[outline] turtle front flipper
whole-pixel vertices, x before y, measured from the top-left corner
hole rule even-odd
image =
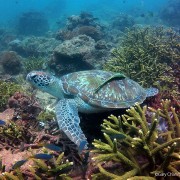
[[[80,121],[78,114],[78,109],[74,100],[72,99],[61,99],[56,106],[56,113],[58,124],[61,130],[67,135],[69,139],[75,143],[78,147],[82,149],[81,145],[83,145],[85,149],[87,145],[87,140],[81,129],[79,125]]]

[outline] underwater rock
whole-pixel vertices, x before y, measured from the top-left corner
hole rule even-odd
[[[111,48],[113,47],[109,46],[109,44],[107,44],[104,40],[100,40],[96,42],[95,48],[98,50],[106,49]]]
[[[66,26],[68,30],[72,30],[76,28],[76,27],[85,26],[93,26],[95,27],[99,24],[95,21],[98,19],[94,17],[91,13],[85,12],[81,12],[81,14],[79,15],[73,15],[69,17],[67,22]]]
[[[49,27],[48,22],[46,18],[43,13],[39,12],[32,12],[34,11],[30,12],[23,13],[20,17],[18,25],[17,24],[18,33],[22,35],[30,35],[41,36],[45,34],[48,31]]]
[[[19,56],[16,52],[12,51],[5,51],[1,53],[0,56],[0,64],[2,65],[4,73],[12,75],[16,75],[20,73],[22,70],[22,65],[21,60],[22,60],[21,56]]]
[[[68,18],[66,25],[64,29],[60,29],[56,34],[56,39],[61,40],[68,40],[79,35],[84,35],[82,34],[89,36],[95,40],[97,41],[98,40],[102,39],[104,34],[104,27],[100,23],[95,20],[97,20],[92,14],[85,12],[83,12],[79,15],[73,15]]]
[[[79,35],[85,35],[89,36],[96,41],[101,39],[103,37],[103,33],[102,33],[101,29],[93,26],[80,26],[82,27],[78,27],[72,30],[72,31],[64,29],[57,32],[56,35],[56,39],[61,40],[69,40]]]
[[[112,29],[115,29],[113,28],[120,30],[118,31],[123,31],[127,28],[132,27],[135,23],[135,21],[132,16],[131,16],[127,14],[122,13],[114,19],[112,23]]]
[[[0,51],[7,50],[9,42],[13,41],[16,37],[15,35],[10,32],[9,32],[5,29],[0,29]]]
[[[95,40],[100,40],[101,39],[103,35],[100,29],[97,28],[92,26],[81,26],[83,27],[79,27],[76,31],[80,36],[80,34],[84,34],[88,36],[89,36]]]
[[[94,66],[94,64],[86,58],[84,57],[88,54],[91,54],[95,48],[95,42],[91,37],[84,35],[80,35],[76,37],[75,37],[70,40],[67,40],[65,41],[61,44],[57,46],[54,50],[54,55],[51,60],[50,59],[49,65],[52,69],[59,73],[65,73],[78,70],[92,69]]]
[[[160,15],[160,16],[164,23],[166,23],[168,25],[172,26],[179,27],[180,23],[180,10],[179,12],[180,6],[180,1],[178,0],[171,0],[170,2],[169,0],[165,7],[161,10]]]
[[[75,32],[66,29],[62,29],[60,30],[56,33],[56,37],[54,37],[58,40],[63,40],[61,41],[68,40],[69,40],[76,36],[77,35],[73,33]]]
[[[26,57],[33,56],[37,57],[38,56],[47,56],[52,53],[54,48],[59,44],[59,41],[58,41],[53,38],[37,37],[31,36],[26,38],[21,41],[15,40],[9,43],[10,49],[17,52],[19,54]]]

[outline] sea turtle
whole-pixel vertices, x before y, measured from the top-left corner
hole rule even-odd
[[[58,124],[60,128],[69,138],[72,141],[78,146],[82,145],[86,146],[87,142],[86,138],[81,129],[79,125],[80,121],[78,114],[78,112],[87,113],[96,113],[111,110],[123,108],[127,108],[134,105],[136,102],[141,103],[149,96],[155,96],[159,91],[155,88],[151,88],[145,89],[136,82],[121,74],[99,70],[89,70],[87,71],[82,71],[70,73],[59,78],[56,77],[46,72],[38,71],[33,71],[28,74],[26,79],[33,85],[42,90],[49,93],[54,96],[60,99],[56,106],[56,113]]]

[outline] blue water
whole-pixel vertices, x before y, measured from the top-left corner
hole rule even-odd
[[[78,14],[82,11],[87,11],[93,13],[93,15],[99,18],[103,21],[105,21],[119,13],[123,12],[132,14],[134,16],[139,13],[145,13],[149,11],[152,13],[158,14],[168,1],[169,0],[93,0],[89,1],[85,0],[0,0],[0,27],[11,27],[15,26],[16,22],[21,14],[25,12],[34,11],[39,11],[44,13],[48,19],[52,30],[55,26],[55,22],[59,20],[65,21],[65,17],[67,17],[74,14]]]

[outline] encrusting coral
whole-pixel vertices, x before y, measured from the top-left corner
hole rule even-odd
[[[166,29],[162,27],[146,27],[142,28],[138,27],[134,27],[133,29],[127,29],[123,39],[122,39],[120,47],[113,50],[112,52],[113,58],[105,63],[104,70],[107,70],[117,72],[121,72],[123,73],[132,79],[138,82],[145,87],[152,86],[155,82],[159,81],[163,78],[165,78],[164,82],[168,82],[167,72],[175,70],[172,66],[174,64],[178,64],[180,57],[180,49],[179,44],[180,38],[179,34],[171,29]]]
[[[94,155],[93,159],[95,165],[97,165],[99,169],[99,173],[93,175],[93,179],[97,179],[100,177],[107,177],[111,179],[116,179],[120,180],[127,179],[131,180],[140,179],[155,179],[155,176],[160,176],[164,173],[170,173],[174,176],[178,176],[179,172],[180,154],[179,150],[180,140],[180,127],[179,116],[175,108],[171,107],[171,103],[170,100],[162,100],[161,104],[161,108],[157,109],[150,107],[145,106],[141,108],[139,104],[137,104],[133,107],[127,110],[127,113],[121,116],[117,117],[112,115],[108,117],[108,120],[105,119],[102,125],[102,129],[106,142],[99,140],[94,140],[93,144],[95,147],[95,149],[91,151]],[[122,168],[112,170],[112,169],[103,166],[108,164],[109,162],[113,163],[117,163],[121,164]]]

